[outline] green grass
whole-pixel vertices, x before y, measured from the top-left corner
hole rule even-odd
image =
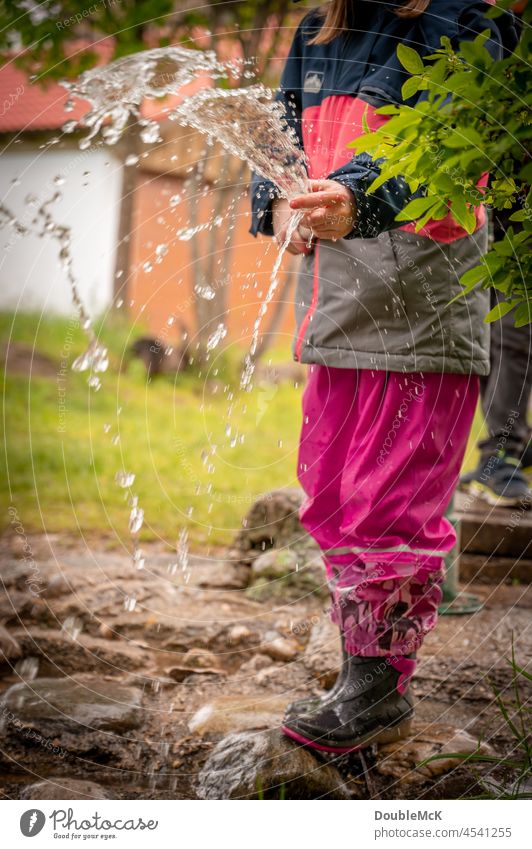
[[[0,462],[2,523],[7,526],[9,505],[16,507],[26,532],[99,534],[118,541],[126,536],[129,512],[125,491],[114,482],[116,471],[123,469],[137,474],[132,489],[145,513],[144,539],[162,539],[173,545],[182,527],[188,525],[191,542],[197,545],[223,545],[233,537],[250,505],[261,492],[295,483],[296,450],[299,427],[299,391],[288,385],[277,387],[257,387],[252,394],[237,392],[237,363],[218,360],[214,351],[210,374],[159,378],[148,384],[142,364],[134,361],[126,372],[120,373],[120,362],[129,340],[130,328],[116,320],[100,332],[111,353],[111,369],[102,376],[102,388],[97,392],[88,389],[85,375],[72,372],[69,364],[86,346],[81,331],[74,331],[66,380],[64,432],[60,432],[57,378],[9,375],[3,381],[3,411],[5,430],[5,451]],[[69,320],[0,315],[0,339],[26,343],[53,359],[59,371],[61,354],[69,329]],[[230,380],[235,396],[231,425],[245,440],[231,448],[225,430],[229,402],[222,388]],[[208,393],[213,380],[219,384],[218,395]],[[114,446],[111,438],[119,434],[120,442]],[[273,352],[276,359],[282,358],[282,352]],[[216,454],[205,457],[216,446]]]
[[[288,384],[278,387],[258,385],[251,394],[238,392],[238,363],[244,351],[233,352],[233,360],[221,359],[214,352],[209,374],[160,378],[148,384],[142,363],[136,361],[121,373],[121,361],[133,338],[131,325],[116,318],[97,330],[110,351],[110,370],[102,376],[101,391],[89,390],[85,376],[70,371],[73,358],[85,348],[85,336],[66,319],[0,314],[0,340],[28,344],[52,359],[58,372],[65,341],[71,340],[65,386],[66,410],[63,433],[60,429],[58,385],[55,370],[50,377],[11,375],[4,378],[2,404],[5,429],[5,449],[0,460],[0,516],[3,528],[8,524],[8,505],[15,506],[27,533],[37,532],[97,535],[111,542],[126,539],[129,511],[125,491],[115,484],[115,473],[123,468],[137,475],[132,488],[146,514],[142,539],[162,539],[173,545],[183,525],[188,526],[191,542],[196,545],[225,545],[232,539],[248,509],[258,495],[280,486],[295,485],[296,456],[300,419],[300,390]],[[232,428],[245,438],[231,449],[225,430],[229,400],[222,387],[229,382],[235,394],[235,408],[231,418]],[[464,466],[472,468],[478,459],[475,444],[482,428],[482,416],[477,414]],[[267,355],[275,362],[290,360],[288,349],[275,349]],[[208,389],[213,380],[219,383],[218,395],[209,394]],[[111,438],[119,433],[120,443],[114,446]],[[133,336],[141,335],[143,329],[136,326]],[[216,454],[203,458],[216,445]]]

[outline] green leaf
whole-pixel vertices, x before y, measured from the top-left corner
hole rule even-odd
[[[470,127],[459,127],[452,131],[450,135],[443,139],[443,144],[449,148],[460,148],[469,147],[473,145],[481,150],[485,145],[485,141],[480,134],[475,128],[468,126]]]
[[[495,321],[501,318],[512,310],[515,306],[515,302],[501,301],[494,307],[487,314],[484,319],[485,323],[490,323]]]
[[[424,65],[423,61],[419,55],[414,49],[402,44],[399,44],[397,51],[398,58],[405,69],[412,74],[421,74],[424,70]]]
[[[422,81],[419,77],[414,76],[411,77],[403,84],[401,92],[403,100],[408,100],[415,94],[419,91]]]
[[[430,209],[440,203],[439,200],[433,196],[429,197],[425,197],[417,198],[409,202],[405,208],[396,216],[396,221],[412,221],[418,219]]]
[[[519,305],[516,310],[515,317],[515,326],[519,328],[532,323],[532,299],[528,299]]]
[[[460,283],[468,292],[487,277],[487,270],[485,266],[481,264],[467,271],[460,279]]]

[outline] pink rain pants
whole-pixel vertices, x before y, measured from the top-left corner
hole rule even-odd
[[[393,656],[413,653],[436,623],[444,570],[443,556],[455,546],[455,533],[445,514],[457,481],[478,398],[479,377],[454,374],[409,374],[379,371],[342,369],[314,365],[309,368],[308,382],[303,395],[303,422],[299,453],[298,476],[307,498],[301,512],[301,522],[321,547],[332,597],[332,618],[343,631],[348,653],[363,656]]]

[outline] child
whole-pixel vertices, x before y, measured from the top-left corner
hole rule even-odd
[[[401,87],[406,78],[396,54],[398,44],[407,44],[426,56],[440,46],[441,35],[450,36],[454,45],[490,28],[488,47],[495,57],[502,55],[504,41],[512,38],[511,18],[485,19],[486,4],[464,0],[405,0],[399,3],[370,0],[332,0],[323,11],[311,11],[298,26],[282,77],[279,95],[308,158],[310,194],[290,200],[280,199],[273,185],[256,176],[252,186],[253,231],[282,239],[294,209],[307,213],[288,250],[303,255],[296,296],[295,360],[311,365],[305,390],[298,474],[307,497],[301,513],[302,523],[320,545],[333,601],[333,620],[340,629],[343,657],[342,669],[333,690],[321,699],[306,699],[288,707],[282,730],[298,742],[338,754],[407,735],[413,713],[410,684],[424,636],[435,627],[443,577],[443,557],[455,544],[454,530],[444,515],[458,477],[478,397],[480,376],[489,372],[488,329],[482,320],[488,309],[488,293],[478,289],[450,304],[460,288],[459,277],[478,262],[487,244],[485,210],[477,208],[477,231],[470,237],[449,214],[443,221],[430,222],[417,234],[414,224],[398,227],[394,218],[410,197],[402,178],[392,179],[370,196],[366,190],[379,172],[378,163],[345,147],[362,132],[363,115],[373,129],[386,119],[374,113],[378,105],[401,102]]]

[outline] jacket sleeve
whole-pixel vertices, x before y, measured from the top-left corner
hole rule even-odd
[[[397,215],[414,195],[405,181],[400,177],[391,179],[378,188],[374,193],[368,194],[368,189],[380,173],[380,164],[383,160],[373,160],[366,152],[355,156],[345,165],[330,174],[329,179],[335,180],[351,190],[355,198],[357,213],[357,222],[354,228],[345,238],[374,238],[380,233],[404,225],[395,221]]]
[[[382,232],[403,226],[404,222],[396,222],[396,217],[409,201],[423,193],[422,188],[413,194],[402,177],[390,179],[372,194],[368,194],[368,189],[379,174],[381,160],[373,160],[366,152],[354,156],[346,165],[330,174],[328,178],[338,181],[353,192],[357,208],[357,224],[345,238],[368,238],[377,236]],[[456,49],[461,42],[472,40],[480,33],[489,28],[491,34],[485,45],[495,61],[502,58],[516,48],[517,40],[513,15],[505,14],[494,20],[487,19],[483,13],[486,9],[486,4],[477,2],[470,5],[462,14],[458,22],[458,32],[453,41]]]
[[[279,89],[274,99],[285,106],[287,124],[294,130],[300,147],[303,148],[301,125],[301,60],[303,47],[302,24],[300,24],[293,40],[282,75]],[[252,173],[251,196],[252,220],[250,231],[255,237],[259,233],[273,237],[272,204],[273,200],[281,194],[275,184],[256,173]]]

